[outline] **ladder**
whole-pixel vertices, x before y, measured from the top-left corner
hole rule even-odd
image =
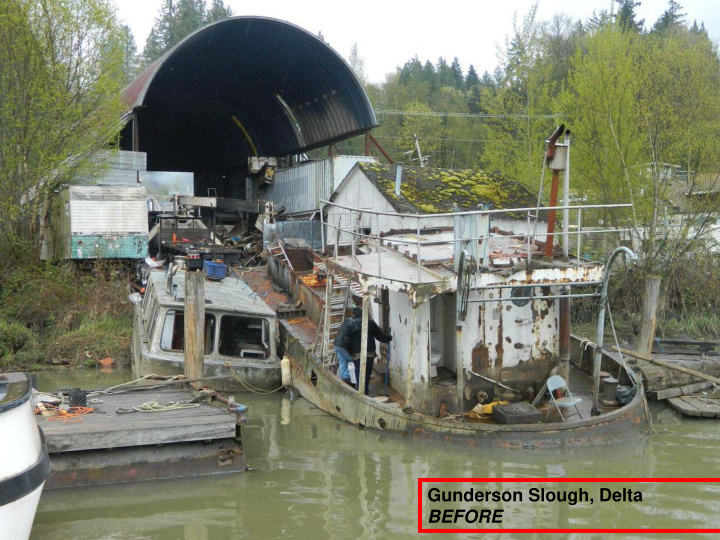
[[[291,270],[295,270],[294,269],[284,249],[282,240],[278,240],[276,246],[269,246],[268,250],[270,254],[273,258],[279,258],[287,264]]]
[[[317,331],[313,350],[316,357],[321,359],[325,365],[333,364],[335,354],[333,342],[345,320],[347,309],[352,288],[351,281],[328,273],[326,284],[326,292],[325,301]]]

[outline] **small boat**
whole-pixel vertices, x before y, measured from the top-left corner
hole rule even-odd
[[[0,538],[10,540],[25,540],[29,537],[36,510],[45,481],[49,473],[49,458],[43,435],[35,420],[31,396],[32,389],[29,377],[23,373],[7,373],[0,376]]]
[[[228,380],[217,380],[212,384],[218,391],[242,391],[250,389],[275,390],[281,383],[280,364],[276,356],[276,314],[250,288],[238,275],[219,280],[205,280],[205,332],[204,376],[213,377],[227,376]],[[153,374],[169,376],[184,373],[184,310],[185,272],[181,270],[171,275],[159,270],[149,272],[145,295],[136,305],[132,343],[132,366],[136,378]]]

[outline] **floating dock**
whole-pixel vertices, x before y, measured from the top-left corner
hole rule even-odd
[[[191,408],[146,412],[126,412],[149,402],[162,404],[192,401],[197,396],[191,389],[182,389],[178,386],[114,394],[100,394],[89,398],[88,406],[93,408],[92,412],[64,420],[37,416],[38,424],[45,434],[50,457],[50,475],[46,483],[47,489],[196,476],[243,471],[248,467],[241,441],[241,418],[236,407],[211,405],[213,394],[200,396],[201,401]]]

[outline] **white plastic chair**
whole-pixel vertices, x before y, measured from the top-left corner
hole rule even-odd
[[[566,421],[566,417],[562,414],[562,409],[566,409],[575,408],[576,412],[568,415],[568,418],[577,414],[582,419],[581,413],[578,408],[578,404],[583,400],[579,397],[573,397],[569,389],[565,380],[559,375],[552,375],[547,381],[546,385],[551,397],[552,402],[557,409],[564,423]],[[555,397],[555,390],[563,390],[565,395],[559,399]],[[547,420],[551,409],[549,406],[546,416],[546,422]]]

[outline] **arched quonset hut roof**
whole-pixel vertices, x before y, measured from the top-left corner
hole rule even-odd
[[[369,100],[361,84],[343,58],[316,36],[287,22],[261,17],[235,17],[206,26],[190,35],[152,64],[125,89],[124,98],[128,108],[136,112],[138,149],[148,153],[148,169],[153,170],[182,171],[222,175],[246,167],[248,155],[275,156],[298,153],[323,146],[367,131],[377,123]],[[133,127],[130,121],[123,132],[122,145],[124,149],[133,149]]]

